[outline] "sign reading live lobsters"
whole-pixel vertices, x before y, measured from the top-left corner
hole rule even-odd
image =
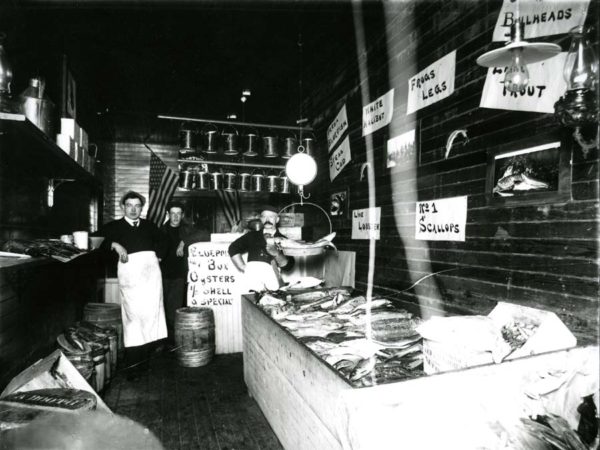
[[[450,96],[454,91],[456,54],[455,50],[435,62],[408,80],[407,114],[410,114],[420,109],[430,105]]]
[[[415,227],[415,239],[420,240],[449,241],[465,241],[465,233],[467,210],[467,196],[455,197],[428,201],[416,202]]]
[[[383,127],[390,123],[393,115],[394,103],[394,89],[391,90],[371,103],[363,107],[362,123],[362,136],[366,136]]]
[[[351,239],[369,239],[380,240],[380,226],[381,208],[377,207],[372,209],[361,209],[352,211],[352,226]]]

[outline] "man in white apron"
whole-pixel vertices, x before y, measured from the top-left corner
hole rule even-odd
[[[261,230],[253,230],[240,237],[229,246],[229,254],[235,267],[244,274],[247,290],[259,291],[270,290],[277,290],[281,284],[280,270],[287,271],[293,267],[294,259],[283,254],[277,247],[272,238],[282,235],[277,232],[276,225],[279,221],[278,210],[271,206],[263,206],[260,217]],[[247,262],[245,262],[242,255],[248,253]]]
[[[108,250],[115,251],[119,258],[117,272],[120,295],[123,325],[124,343],[126,350],[126,367],[139,369],[130,371],[133,378],[138,378],[139,370],[147,368],[147,361],[151,350],[149,344],[167,337],[167,332],[163,302],[162,278],[157,255],[163,255],[165,247],[165,238],[157,227],[152,222],[139,218],[146,199],[138,192],[130,191],[121,198],[121,204],[124,214],[122,219],[113,221],[105,225],[99,234],[105,237],[102,246]]]

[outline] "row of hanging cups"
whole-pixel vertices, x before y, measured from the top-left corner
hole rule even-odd
[[[218,170],[213,172],[201,171],[194,167],[180,169],[179,188],[185,190],[216,190],[250,192],[290,193],[290,182],[284,170],[276,174],[258,170],[250,172],[238,172],[226,170]]]
[[[216,125],[209,123],[199,130],[189,124],[184,123],[180,129],[180,154],[189,154],[198,151],[208,154],[216,154],[221,153],[228,156],[234,156],[241,155],[247,157],[262,156],[266,158],[274,158],[278,157],[289,159],[297,150],[299,143],[303,146],[306,154],[313,155],[315,147],[315,135],[311,132],[302,133],[300,143],[296,134],[288,130],[285,136],[281,137],[271,130],[265,131],[261,137],[259,133],[254,127],[245,127],[242,135],[238,132],[237,128],[231,125],[224,125],[220,132]]]

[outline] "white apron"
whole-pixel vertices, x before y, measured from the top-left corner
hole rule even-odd
[[[162,279],[158,260],[154,251],[143,251],[128,255],[128,263],[118,262],[118,278],[123,322],[124,346],[129,347],[141,345],[167,337],[167,332],[163,302]]]
[[[252,261],[246,263],[245,271],[244,272],[245,285],[247,292],[252,290],[257,292],[264,291],[265,289],[273,291],[279,289],[280,283],[275,268],[269,263],[258,261]]]

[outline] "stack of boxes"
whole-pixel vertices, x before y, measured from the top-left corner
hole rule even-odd
[[[57,145],[77,162],[81,166],[87,171],[93,174],[95,169],[95,159],[89,155],[88,150],[89,145],[88,134],[74,119],[68,118],[61,118],[61,132],[57,135],[56,140]]]

